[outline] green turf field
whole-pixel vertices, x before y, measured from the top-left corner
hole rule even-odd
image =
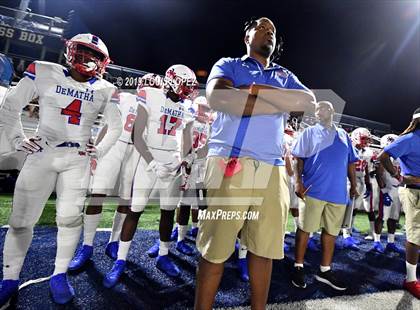
[[[159,223],[159,215],[160,213],[158,205],[149,205],[146,209],[140,220],[139,229],[157,230]],[[50,199],[47,204],[37,225],[55,226],[55,199]],[[11,210],[12,196],[0,195],[0,226],[7,224],[7,220]],[[112,225],[112,220],[116,206],[116,204],[111,202],[106,202],[103,209],[102,219],[100,225],[101,228],[110,228]],[[364,233],[368,231],[369,227],[369,223],[366,214],[361,213],[356,216],[355,223],[355,227]],[[287,231],[293,231],[293,219],[291,215],[289,214]],[[404,216],[402,216],[399,224],[404,225]]]
[[[158,229],[159,220],[159,216],[160,212],[158,206],[154,205],[149,205],[142,216],[139,224],[139,228],[144,229]],[[38,225],[55,226],[55,200],[51,198],[48,202],[38,223]],[[11,209],[12,196],[8,195],[9,196],[0,195],[0,226],[6,225]],[[102,219],[99,227],[104,228],[110,228],[112,225],[112,221],[114,213],[117,205],[111,202],[104,204]]]

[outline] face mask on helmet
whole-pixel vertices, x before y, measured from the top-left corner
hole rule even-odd
[[[288,136],[294,137],[294,132],[293,128],[289,125],[288,124],[284,130],[285,134],[290,135]]]
[[[186,99],[193,100],[197,97],[198,93],[198,83],[195,76],[194,72],[187,67],[182,65],[174,65],[169,68],[166,72],[164,82],[165,88],[167,91],[170,90],[177,95],[182,99]]]
[[[81,74],[86,76],[93,77],[93,76],[102,77],[102,75],[105,71],[106,66],[110,63],[110,59],[106,47],[98,37],[87,34],[81,34],[83,35],[78,35],[66,42],[66,51],[65,55],[67,60],[68,65]]]

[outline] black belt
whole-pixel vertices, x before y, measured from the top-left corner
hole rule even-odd
[[[119,139],[118,141],[125,143],[129,145],[132,145],[134,143],[132,142],[127,142],[123,140],[121,140]]]
[[[407,185],[406,183],[405,188],[420,190],[420,185],[416,185],[410,184]]]
[[[76,142],[77,143],[73,142],[64,142],[58,145],[55,146],[58,147],[74,147],[79,148],[80,146],[80,144]]]

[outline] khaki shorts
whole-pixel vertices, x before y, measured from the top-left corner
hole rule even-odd
[[[324,228],[327,233],[334,236],[338,235],[341,229],[346,209],[346,205],[332,203],[320,200],[307,196],[305,198],[305,203],[299,204],[299,228],[304,231],[310,233],[318,231],[320,228]]]
[[[197,247],[203,258],[212,263],[223,263],[233,254],[237,235],[241,230],[241,244],[247,246],[248,250],[254,254],[262,257],[274,259],[282,259],[284,255],[283,251],[285,227],[287,220],[289,195],[284,166],[273,166],[263,162],[249,158],[239,158],[242,167],[241,171],[230,177],[225,177],[223,168],[221,164],[224,158],[220,157],[208,157],[204,184],[207,190],[207,201],[208,207],[204,214],[201,210],[199,215],[206,214],[199,222],[199,233],[197,239]]]
[[[400,199],[402,204],[402,207],[405,213],[406,237],[408,241],[419,246],[420,246],[420,190],[416,189],[412,189],[400,187],[399,190]]]

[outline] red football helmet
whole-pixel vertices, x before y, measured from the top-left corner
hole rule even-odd
[[[195,73],[191,69],[184,65],[173,65],[166,71],[164,81],[164,85],[167,90],[172,90],[176,94],[182,99],[186,99],[193,100],[198,94],[198,84]]]
[[[64,55],[68,65],[81,74],[87,76],[96,76],[100,78],[105,71],[107,65],[111,62],[107,48],[103,41],[97,36],[90,34],[78,34],[66,42],[66,51]]]

